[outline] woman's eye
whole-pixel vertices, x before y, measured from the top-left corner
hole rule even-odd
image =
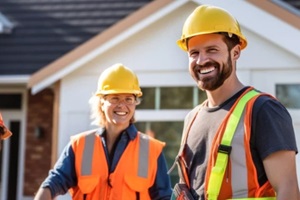
[[[124,100],[128,103],[132,104],[134,101],[134,99],[132,98],[127,98]]]
[[[115,103],[119,102],[119,98],[117,97],[113,97],[112,96],[111,101]]]

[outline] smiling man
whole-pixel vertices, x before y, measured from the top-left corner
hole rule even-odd
[[[286,108],[276,99],[269,94],[263,93],[252,87],[244,85],[237,77],[237,63],[242,51],[247,45],[247,41],[241,30],[237,20],[224,9],[209,5],[201,5],[194,10],[184,23],[181,37],[177,42],[180,48],[187,52],[189,60],[189,72],[199,88],[207,93],[207,100],[192,110],[185,118],[182,145],[178,157],[180,176],[180,183],[175,186],[174,199],[180,199],[188,191],[194,199],[224,200],[229,199],[238,199],[285,200],[290,199],[299,200],[299,191],[296,170],[296,157],[297,149],[292,120]],[[184,193],[182,188],[187,188]]]

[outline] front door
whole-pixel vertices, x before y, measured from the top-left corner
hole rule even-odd
[[[22,114],[22,94],[0,94],[0,111],[3,117],[5,125],[10,129],[13,134],[9,139],[3,141],[2,146],[2,150],[0,153],[0,200],[17,200],[20,193],[20,182],[22,178],[20,175],[20,165],[22,160],[20,154],[21,156],[23,146],[22,143]],[[16,96],[20,98],[17,98],[20,102],[16,103]],[[15,99],[12,101],[8,100],[13,97]]]

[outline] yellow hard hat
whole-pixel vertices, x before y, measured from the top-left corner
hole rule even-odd
[[[197,35],[207,34],[214,33],[222,32],[226,32],[230,34],[234,34],[238,36],[240,40],[241,49],[244,49],[247,45],[247,41],[245,37],[242,33],[238,22],[232,15],[225,10],[221,8],[209,5],[201,5],[196,8],[189,16],[186,20],[183,27],[181,39],[177,41],[178,46],[185,51],[187,51],[187,39]]]
[[[119,63],[108,68],[102,72],[99,78],[98,83],[98,88],[96,94],[97,95],[117,94],[120,93],[127,93],[136,95],[138,97],[142,96],[142,92],[139,86],[139,82],[137,77],[135,73],[130,69]]]

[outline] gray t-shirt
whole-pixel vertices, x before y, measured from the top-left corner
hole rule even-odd
[[[268,96],[260,96],[254,104],[252,119],[252,128],[250,144],[252,156],[258,172],[258,180],[261,185],[266,182],[267,178],[263,167],[262,160],[274,152],[282,150],[291,150],[297,152],[297,147],[291,118],[285,107],[278,101]],[[236,100],[247,88],[246,87],[219,106],[213,108],[209,108],[204,105],[198,113],[190,129],[184,150],[185,160],[187,164],[192,193],[196,199],[204,199],[204,184],[207,164],[209,157],[209,153],[213,139],[218,129],[224,118]],[[192,119],[199,109],[199,106],[195,108],[186,116],[184,126],[184,134]]]

